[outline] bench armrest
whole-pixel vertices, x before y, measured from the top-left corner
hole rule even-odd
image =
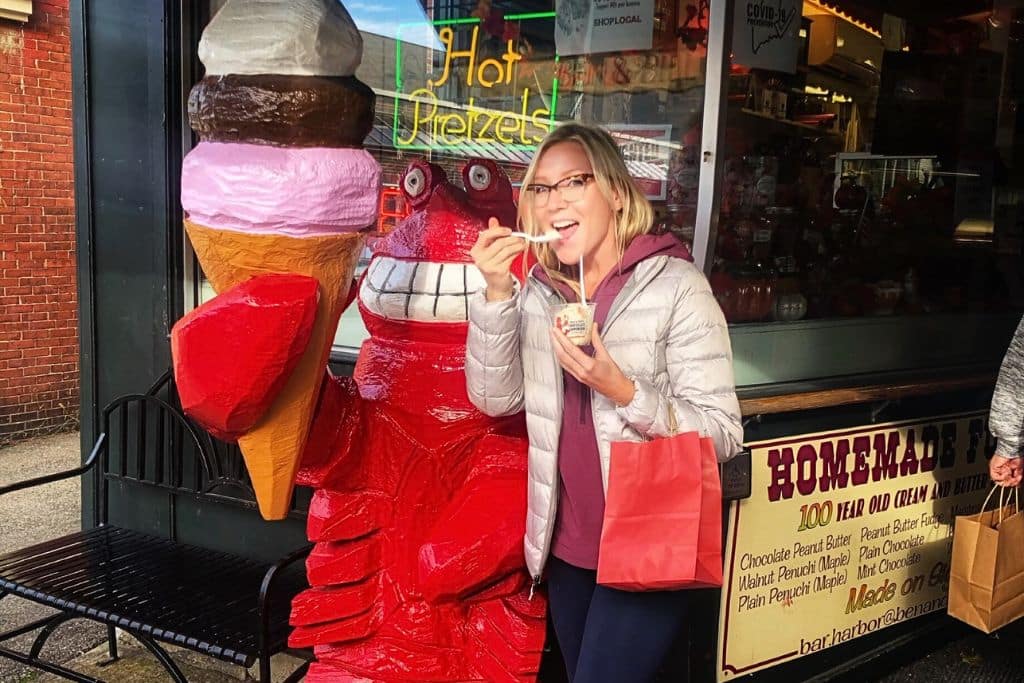
[[[86,462],[77,468],[22,481],[0,487],[0,495],[30,488],[82,475],[92,469],[100,459],[101,453],[106,449],[107,441],[107,436],[104,432],[98,438]]]
[[[269,629],[269,611],[268,606],[270,594],[275,581],[282,570],[295,563],[308,557],[314,547],[312,543],[289,554],[270,567],[264,576],[258,600],[258,614],[261,622],[261,626],[264,633]]]
[[[270,619],[269,601],[274,582],[285,568],[306,558],[314,548],[314,544],[309,544],[284,557],[268,569],[262,582],[257,605],[257,614],[259,622],[259,647],[261,660],[260,664],[261,670],[266,666],[265,674],[269,676],[269,658],[265,662],[263,658],[267,655],[269,643]]]

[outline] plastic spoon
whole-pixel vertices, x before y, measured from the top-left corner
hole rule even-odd
[[[584,277],[584,262],[583,255],[581,252],[579,262],[579,273],[580,295],[581,302],[583,306],[587,305],[586,293]]]
[[[509,234],[509,236],[522,238],[529,242],[536,243],[545,243],[559,240],[561,237],[559,233],[555,231],[547,231],[540,235],[532,235],[524,232],[514,231]]]

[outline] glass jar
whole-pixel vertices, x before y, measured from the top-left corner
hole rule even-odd
[[[858,184],[855,176],[851,174],[846,174],[841,177],[840,185],[836,190],[834,196],[834,205],[841,210],[850,210],[863,211],[866,205],[868,196],[867,189]]]
[[[770,271],[755,265],[746,265],[727,268],[720,268],[713,272],[710,278],[712,289],[728,322],[732,323],[753,322],[766,320],[772,315],[774,304],[774,277]]]
[[[670,204],[666,206],[667,212],[664,223],[664,227],[689,247],[692,248],[695,228],[695,209],[681,204]]]
[[[745,262],[750,256],[753,232],[756,228],[756,222],[752,219],[744,216],[740,216],[723,222],[716,245],[716,255],[727,262]]]
[[[774,230],[774,226],[770,220],[764,215],[757,223],[752,232],[751,258],[758,263],[764,263],[770,260],[772,252],[772,246]]]
[[[797,267],[796,255],[800,236],[800,230],[795,209],[791,207],[774,206],[767,208],[763,223],[772,234],[772,253],[776,270],[781,277],[795,274]]]
[[[829,250],[833,253],[846,253],[858,243],[858,231],[861,215],[861,211],[854,209],[833,211],[828,232]]]

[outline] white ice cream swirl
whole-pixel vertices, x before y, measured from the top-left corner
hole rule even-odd
[[[207,26],[200,40],[199,55],[208,75],[240,74],[244,75],[269,74],[311,76],[353,76],[361,61],[363,46],[361,35],[347,11],[338,0],[228,0]]]

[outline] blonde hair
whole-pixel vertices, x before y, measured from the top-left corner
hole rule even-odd
[[[649,232],[652,228],[654,213],[650,203],[630,175],[618,146],[609,133],[599,126],[569,121],[552,130],[539,145],[522,181],[523,190],[533,183],[539,161],[549,148],[559,143],[574,142],[580,145],[590,162],[596,185],[609,204],[614,204],[615,196],[619,197],[621,208],[617,213],[614,230],[619,262],[621,262],[625,249],[636,236]],[[539,264],[552,280],[567,284],[579,295],[578,266],[561,264],[549,243],[532,244],[533,252]],[[531,235],[541,232],[534,217],[532,192],[523,191],[520,196],[518,208],[518,220],[522,229]]]

